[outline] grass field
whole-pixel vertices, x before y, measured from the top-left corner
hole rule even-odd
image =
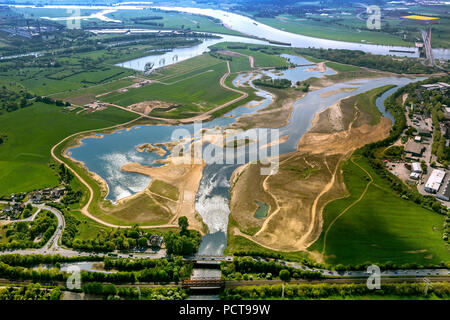
[[[59,181],[54,171],[48,166],[51,161],[50,149],[58,142],[68,135],[81,131],[106,127],[129,121],[138,116],[115,108],[111,108],[86,115],[69,112],[64,112],[62,108],[36,102],[34,105],[17,111],[0,116],[0,133],[7,136],[7,140],[0,148],[0,195],[8,195],[15,192],[25,192],[40,188],[55,186]]]
[[[224,43],[219,43],[213,46],[214,48],[232,51],[245,55],[254,57],[255,63],[255,67],[274,67],[272,68],[281,67],[286,67],[290,64],[283,58],[278,55],[287,50],[279,48],[273,46],[255,45],[239,44],[241,43],[222,42]],[[252,50],[249,48],[259,48],[260,50]],[[261,50],[267,51],[266,53]],[[288,48],[287,51],[291,51]]]
[[[178,12],[169,12],[150,10],[122,10],[107,15],[110,17],[124,21],[125,24],[129,24],[136,28],[163,29],[190,29],[194,31],[204,31],[218,33],[237,35],[243,35],[239,32],[225,28],[221,23],[217,23],[205,16],[191,14]],[[156,16],[162,17],[162,19],[154,20],[152,21],[154,22],[163,24],[163,26],[152,26],[138,23],[140,21],[132,21],[131,18],[142,17],[151,17]]]
[[[82,89],[74,90],[70,90],[66,92],[58,94],[51,95],[52,98],[57,99],[66,100],[72,103],[77,104],[82,104],[87,103],[84,101],[90,101],[95,100],[95,96],[100,94],[105,93],[122,88],[129,86],[134,83],[135,80],[132,78],[125,78],[123,79],[117,80],[107,83]]]
[[[125,106],[148,100],[159,100],[180,105],[178,108],[165,112],[152,112],[152,115],[170,118],[189,117],[205,112],[240,96],[239,94],[228,90],[220,86],[220,80],[227,71],[227,65],[225,61],[214,58],[207,54],[185,61],[175,65],[164,73],[156,78],[161,83],[153,83],[144,87],[129,90],[128,92],[122,93],[115,92],[100,98],[104,101],[120,105]],[[179,75],[170,70],[184,70]],[[198,67],[202,62],[207,66]]]
[[[413,46],[413,43],[402,40],[400,36],[387,33],[368,30],[366,25],[366,21],[357,20],[354,16],[350,17],[340,16],[339,18],[345,21],[339,21],[339,24],[335,23],[335,19],[326,17],[303,18],[299,18],[287,15],[283,15],[272,18],[257,18],[258,21],[279,29],[298,34],[319,38],[342,41],[364,43],[382,44],[387,45]]]
[[[80,67],[74,67],[74,69],[58,68],[35,68],[12,69],[7,72],[0,72],[0,80],[14,80],[20,83],[34,93],[38,95],[47,95],[69,90],[78,89],[121,78],[134,74],[134,71],[114,66],[110,66],[90,71],[85,70]]]
[[[372,170],[366,159],[355,153],[353,161],[346,161],[342,166],[345,183],[351,196],[329,203],[325,208],[323,213],[324,221],[322,234],[310,249],[321,252],[324,247],[324,241],[326,230],[328,229],[324,254],[326,262],[333,264],[356,264],[368,262],[378,263],[391,261],[398,264],[413,263],[426,265],[450,260],[450,252],[442,239],[444,217],[421,207],[412,202],[400,198],[390,190],[390,186]],[[373,179],[361,201],[355,203],[363,193],[370,180],[369,176],[359,166],[365,169]],[[354,202],[354,205],[350,208],[335,221],[333,220]]]

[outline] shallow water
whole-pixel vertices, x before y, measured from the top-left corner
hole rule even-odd
[[[163,158],[153,153],[139,152],[135,149],[139,144],[165,142],[179,140],[180,136],[172,137],[174,129],[185,129],[187,134],[192,135],[201,131],[195,123],[175,126],[139,126],[126,130],[120,130],[110,134],[106,134],[101,138],[85,138],[81,146],[69,150],[72,157],[84,163],[90,171],[97,173],[106,181],[109,188],[109,192],[106,199],[114,201],[136,193],[146,188],[151,180],[148,176],[120,171],[120,169],[125,163],[137,162],[143,165],[154,165],[152,161]],[[230,179],[234,170],[256,154],[263,144],[255,150],[247,146],[236,148],[233,162],[229,164],[222,164],[212,163],[205,166],[196,197],[195,208],[209,229],[209,234],[205,235],[199,249],[199,255],[221,255],[226,247],[226,233],[228,224]],[[279,129],[279,137],[289,136],[286,142],[277,146],[280,154],[296,151],[300,139],[310,127],[313,117],[318,113],[343,98],[358,94],[388,84],[402,86],[412,81],[408,78],[391,77],[377,79],[353,81],[336,84],[332,86],[308,93],[305,97],[296,101],[288,124]],[[267,92],[260,90],[257,94],[264,98],[263,103],[256,105],[252,103],[235,109],[222,117],[202,124],[202,127],[212,129],[216,127],[226,128],[235,121],[237,116],[256,112],[272,103],[272,96]],[[316,74],[312,72],[306,72],[301,66],[294,69],[281,71],[289,73],[293,81],[303,80]],[[258,135],[258,140],[267,129],[259,128],[251,132],[246,131],[236,135],[240,139],[246,137],[253,133]],[[377,100],[377,105],[383,113],[389,116],[385,111],[383,106],[384,98],[397,89],[393,88]],[[339,92],[323,98],[322,93],[335,91],[341,88],[355,88],[354,92]],[[239,81],[244,82],[250,80],[251,74],[241,74],[234,82]],[[277,139],[269,135],[267,142]],[[209,144],[204,144],[203,151],[207,148]],[[277,152],[275,147],[271,152]],[[309,61],[297,60],[299,62]]]

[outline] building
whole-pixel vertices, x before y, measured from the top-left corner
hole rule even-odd
[[[450,108],[449,107],[445,107],[445,115],[446,119],[450,119]]]
[[[416,162],[412,163],[412,172],[415,173],[420,173],[418,174],[422,173],[422,168],[420,163]]]
[[[152,235],[148,241],[148,245],[153,248],[156,249],[162,248],[161,247],[163,242],[163,238],[160,236],[156,235]]]
[[[408,141],[408,142],[405,147],[405,153],[409,154],[412,156],[417,157],[421,157],[425,149],[426,148],[422,145],[414,141]]]
[[[446,91],[449,90],[450,86],[449,84],[441,82],[437,82],[439,83],[427,84],[421,85],[420,88],[424,90],[436,90],[438,89],[442,91]]]
[[[419,180],[420,176],[420,173],[415,172],[411,172],[410,177],[410,179],[417,180]]]
[[[415,142],[419,142],[419,144],[422,140],[422,137],[420,136],[415,136],[414,140]]]
[[[450,179],[445,185],[443,189],[436,197],[437,198],[446,201],[450,201]]]
[[[415,129],[417,130],[419,136],[431,137],[432,135],[432,130],[431,130],[425,127],[421,126]]]
[[[426,183],[424,189],[427,192],[435,194],[439,191],[441,185],[445,177],[446,173],[445,171],[434,169],[431,174]]]
[[[7,206],[3,208],[2,211],[2,212],[7,214],[12,212],[13,210],[13,208],[9,206]]]

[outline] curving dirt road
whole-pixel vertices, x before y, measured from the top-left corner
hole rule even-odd
[[[89,207],[93,200],[93,196],[94,192],[92,188],[78,173],[59,158],[55,153],[55,149],[63,143],[72,138],[80,134],[101,131],[123,127],[132,123],[142,118],[148,118],[148,119],[164,121],[174,124],[178,122],[191,122],[199,120],[203,120],[209,117],[209,115],[248,97],[247,93],[227,86],[225,82],[230,73],[230,65],[227,60],[227,72],[220,78],[220,85],[227,90],[241,94],[241,96],[206,112],[203,114],[195,117],[178,120],[172,119],[155,117],[149,116],[127,108],[113,104],[108,104],[108,105],[138,114],[140,117],[126,123],[121,124],[106,128],[85,131],[73,134],[65,138],[51,148],[51,156],[59,163],[63,164],[85,185],[89,192],[89,198],[86,204],[81,210],[82,214],[99,223],[105,226],[115,228],[131,228],[131,226],[122,226],[108,223],[93,215],[89,211]],[[169,224],[150,226],[141,226],[141,228],[162,228],[178,226],[173,221]]]
[[[219,82],[220,86],[229,91],[241,94],[241,96],[223,104],[197,116],[189,118],[177,119],[166,118],[156,117],[151,116],[129,109],[125,107],[110,103],[106,103],[107,105],[122,109],[140,115],[140,116],[154,120],[164,121],[172,124],[181,123],[189,123],[197,121],[201,121],[209,119],[210,115],[233,104],[238,102],[248,97],[248,93],[232,88],[228,87],[225,83],[225,81],[230,74],[231,74],[229,61],[227,61],[227,71],[221,78]]]
[[[352,163],[353,163],[366,173],[370,180],[367,184],[363,192],[360,197],[344,209],[329,225],[324,234],[324,238],[322,251],[322,255],[324,254],[326,247],[327,234],[335,222],[343,215],[349,210],[363,199],[366,194],[368,189],[373,182],[373,178],[368,171],[355,162],[354,163],[353,156],[351,159]]]

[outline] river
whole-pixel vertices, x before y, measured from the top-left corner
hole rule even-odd
[[[158,166],[153,161],[164,158],[154,153],[141,153],[136,150],[137,145],[148,143],[158,143],[171,141],[172,133],[175,129],[185,129],[194,136],[198,134],[199,130],[193,123],[175,126],[136,126],[126,130],[120,130],[109,134],[83,139],[82,145],[67,151],[75,159],[83,162],[89,170],[95,172],[107,182],[109,192],[106,198],[114,202],[118,200],[134,194],[146,188],[151,180],[149,177],[138,174],[124,172],[119,169],[127,163],[137,162],[143,165],[149,165]],[[198,254],[207,255],[221,255],[226,247],[226,235],[229,212],[229,200],[230,178],[234,170],[243,163],[235,161],[231,164],[222,164],[212,163],[205,166],[195,202],[195,208],[209,229],[209,234],[204,236]],[[295,151],[300,139],[310,127],[313,116],[343,98],[389,84],[403,86],[414,80],[402,77],[386,77],[377,79],[352,81],[337,84],[309,93],[303,98],[296,101],[288,124],[279,129],[279,136],[290,136],[285,142],[279,145],[279,154]],[[212,129],[217,127],[225,128],[235,122],[236,118],[244,114],[254,113],[270,104],[273,98],[267,91],[259,90],[257,94],[263,98],[263,103],[253,102],[235,109],[222,117],[202,124],[203,128]],[[304,67],[298,67],[292,70],[282,71],[281,78],[285,72],[293,81],[301,80],[318,75],[314,72],[306,71]],[[236,149],[235,160],[244,154],[245,162],[249,161],[251,154],[251,148],[244,146]],[[384,114],[389,116],[384,109],[383,103],[388,94],[384,94],[377,101],[377,105]],[[243,74],[233,81],[244,82],[249,79],[249,75]],[[303,58],[288,56],[293,63],[306,62]],[[354,92],[344,91],[338,92],[342,88],[353,88]],[[258,135],[264,133],[265,128],[255,129]],[[251,134],[248,130],[238,136],[241,138]],[[325,92],[337,92],[331,95],[321,95]],[[331,75],[332,69],[325,72]],[[209,146],[203,145],[203,151]],[[269,136],[268,143],[273,138]],[[388,91],[392,93],[395,89]]]
[[[242,15],[226,11],[214,9],[189,7],[175,7],[153,6],[134,4],[127,4],[125,5],[103,6],[62,5],[46,5],[39,8],[64,9],[83,9],[98,10],[101,12],[88,16],[83,16],[61,17],[51,18],[52,20],[85,19],[96,19],[107,20],[112,22],[121,23],[121,21],[108,18],[106,14],[120,10],[142,10],[146,8],[151,8],[168,11],[175,11],[194,14],[199,14],[221,20],[226,27],[232,30],[240,32],[246,35],[274,41],[280,41],[285,43],[289,43],[294,47],[298,47],[305,48],[310,47],[315,48],[360,50],[376,54],[418,57],[419,53],[417,47],[388,46],[330,40],[310,37],[292,33],[274,28]],[[450,59],[450,49],[433,49],[434,58]],[[16,8],[26,7],[37,8],[33,5],[7,5]],[[413,51],[413,53],[401,52],[395,51]]]

